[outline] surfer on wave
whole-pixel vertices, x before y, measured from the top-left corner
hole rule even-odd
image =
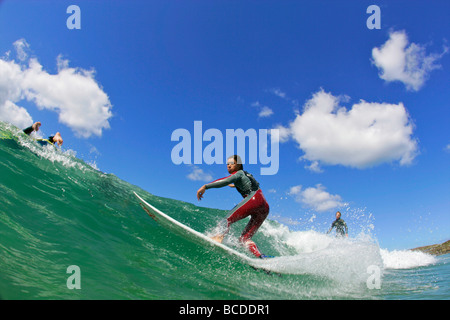
[[[47,139],[40,139],[36,140],[41,144],[44,145],[48,143],[55,144],[55,143],[59,145],[60,146],[62,146],[63,142],[62,136],[58,131],[55,135],[51,136]],[[25,129],[23,129],[23,132],[28,135],[35,131],[38,132],[41,125],[41,122],[35,122],[33,125]]]
[[[267,217],[269,213],[269,206],[259,186],[259,184],[251,174],[243,170],[241,158],[237,155],[233,155],[227,159],[227,169],[230,174],[228,177],[216,180],[208,184],[202,186],[197,192],[197,197],[200,202],[207,189],[214,188],[221,188],[225,186],[235,187],[244,199],[231,210],[228,217],[224,223],[226,225],[223,231],[211,238],[221,243],[229,230],[231,224],[249,216],[251,217],[249,222],[242,233],[239,239],[242,244],[254,255],[259,258],[266,258],[261,253],[255,243],[251,239]]]

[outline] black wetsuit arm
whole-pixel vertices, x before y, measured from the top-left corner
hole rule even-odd
[[[29,135],[34,131],[32,126],[29,127],[25,129],[23,129],[23,132],[28,135]]]

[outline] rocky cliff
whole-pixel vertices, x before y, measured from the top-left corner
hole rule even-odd
[[[436,255],[441,255],[445,254],[450,253],[450,240],[440,244],[430,245],[428,246],[418,247],[410,250],[417,251],[421,251],[429,254]]]

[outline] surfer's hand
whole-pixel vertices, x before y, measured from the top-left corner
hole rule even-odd
[[[203,185],[197,192],[197,199],[200,201],[203,197],[204,192],[205,194],[206,189],[205,185]]]

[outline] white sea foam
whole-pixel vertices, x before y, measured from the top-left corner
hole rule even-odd
[[[376,266],[382,273],[383,263],[378,245],[369,238],[347,239],[349,238],[338,238],[320,233],[312,230],[306,231],[291,231],[286,226],[267,223],[261,229],[265,236],[270,237],[281,257],[265,260],[264,264],[266,268],[275,271],[294,274],[307,274],[319,276],[338,281],[342,284],[357,284],[366,283],[369,276],[369,271],[371,266]]]
[[[261,229],[262,233],[268,238],[280,257],[272,259],[265,263],[268,269],[295,274],[311,274],[325,277],[347,283],[363,282],[367,280],[371,266],[375,266],[380,269],[381,273],[386,269],[407,269],[430,265],[436,263],[436,257],[422,252],[408,250],[390,251],[380,248],[375,240],[369,235],[361,234],[356,238],[338,238],[311,230],[305,231],[292,231],[285,225],[274,223],[264,223]]]
[[[435,256],[418,251],[404,250],[397,250],[389,251],[385,249],[380,249],[381,254],[383,261],[384,267],[387,269],[407,269],[425,266],[437,263],[437,259]]]
[[[32,152],[41,158],[46,159],[54,163],[57,162],[61,164],[67,168],[71,168],[75,167],[80,170],[84,172],[87,170],[89,171],[92,169],[99,171],[95,163],[89,163],[83,162],[77,158],[77,152],[71,149],[64,149],[53,146],[48,144],[43,146],[39,144],[33,139],[26,137],[22,134],[19,134],[23,131],[13,131],[15,135],[18,139],[19,144],[27,148]]]

